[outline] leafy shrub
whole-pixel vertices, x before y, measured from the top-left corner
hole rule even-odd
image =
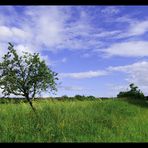
[[[125,91],[121,92],[118,92],[120,93],[116,96],[119,98],[123,98],[124,97],[129,98],[140,99],[144,99],[145,98],[144,95],[140,89],[139,90],[137,86],[136,86],[132,83],[128,86],[130,86],[130,90],[128,91],[123,92]]]
[[[77,100],[84,100],[85,98],[85,96],[77,95],[76,94],[74,98]]]
[[[83,96],[79,95],[75,95],[74,99],[83,101],[84,100],[95,100],[96,98],[95,97],[90,95],[91,96],[87,96],[81,95]]]
[[[69,97],[66,95],[64,95],[58,98],[60,99],[57,100],[63,100],[61,101],[68,100],[69,100]]]
[[[87,96],[87,99],[90,100],[94,100],[97,99],[93,96]]]

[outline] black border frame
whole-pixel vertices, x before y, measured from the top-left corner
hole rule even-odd
[[[0,5],[144,5],[148,4],[148,1],[144,0],[0,0]]]

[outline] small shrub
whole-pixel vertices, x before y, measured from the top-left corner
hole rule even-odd
[[[96,98],[93,96],[87,96],[87,99],[91,100],[95,100]]]
[[[74,99],[75,98],[77,100],[82,100],[80,101],[85,100],[85,96],[83,95],[84,96],[79,95],[75,95]]]
[[[66,95],[64,95],[59,99],[64,100],[68,100],[70,98]]]

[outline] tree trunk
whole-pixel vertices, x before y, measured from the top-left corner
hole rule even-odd
[[[30,105],[33,111],[35,112],[36,110],[33,105],[31,100],[30,99],[28,95],[27,94],[26,98]]]

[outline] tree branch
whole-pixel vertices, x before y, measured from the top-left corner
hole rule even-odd
[[[34,83],[33,88],[32,100],[33,99],[34,99],[36,92],[36,83]]]

